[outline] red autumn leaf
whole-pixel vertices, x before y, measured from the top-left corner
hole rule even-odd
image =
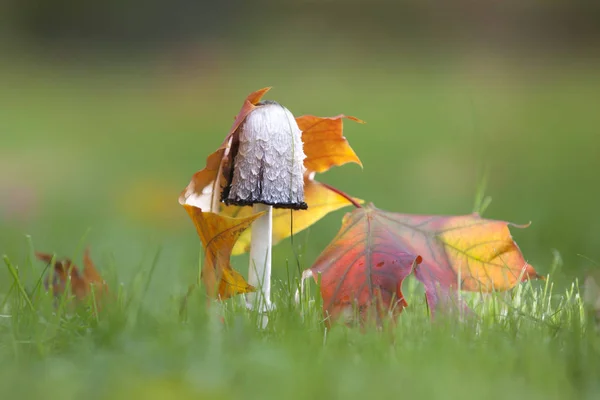
[[[414,269],[417,279],[423,282],[430,307],[434,310],[442,294],[449,294],[457,289],[486,292],[507,290],[527,279],[541,278],[530,264],[526,262],[510,234],[507,222],[484,219],[477,215],[451,216],[433,216],[401,214],[386,212],[369,205],[355,210],[345,216],[342,226],[336,237],[320,256],[310,270],[313,274],[322,273],[321,293],[323,298],[324,313],[336,319],[353,303],[361,311],[376,304],[377,315],[381,314],[382,307],[399,312],[405,305],[400,289],[403,280],[412,270],[413,263],[418,264]],[[361,320],[365,319],[361,312]]]
[[[380,326],[383,314],[389,310],[396,314],[400,313],[407,305],[401,290],[402,281],[411,273],[415,265],[421,262],[420,257],[401,251],[395,244],[395,235],[391,232],[378,220],[368,208],[358,208],[344,217],[341,229],[331,243],[318,258],[310,270],[313,275],[318,273],[322,274],[321,285],[321,293],[323,300],[323,311],[329,322],[344,316],[348,321],[352,319],[355,309],[358,309],[360,319],[364,322],[371,312]]]
[[[68,283],[70,283],[70,290],[77,300],[83,300],[90,294],[94,286],[94,292],[96,296],[100,296],[108,292],[108,286],[99,273],[89,255],[89,249],[86,249],[83,257],[84,267],[82,272],[74,265],[70,259],[66,258],[59,260],[55,260],[53,267],[53,281],[49,282],[49,275],[45,280],[45,285],[48,289],[52,285],[55,295],[60,296],[65,292]],[[36,257],[40,260],[50,264],[53,258],[51,254],[36,252]]]
[[[425,286],[428,303],[433,311],[442,300],[442,304],[458,289],[465,291],[480,292],[503,291],[513,288],[522,281],[542,278],[525,260],[518,246],[510,234],[508,222],[481,218],[478,214],[473,214],[458,216],[439,216],[384,213],[396,231],[404,238],[403,245],[406,250],[423,257],[423,262],[415,271],[416,276]]]

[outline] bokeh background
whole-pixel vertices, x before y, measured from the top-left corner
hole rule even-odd
[[[193,226],[176,199],[195,171],[204,167],[205,158],[220,144],[247,93],[271,85],[269,97],[284,104],[297,115],[331,116],[343,113],[365,119],[366,125],[346,123],[344,132],[365,166],[349,165],[329,171],[319,179],[387,210],[410,213],[459,214],[472,212],[481,185],[493,200],[483,216],[533,225],[513,233],[529,262],[546,274],[559,253],[563,263],[556,275],[568,282],[600,263],[600,141],[598,129],[600,125],[600,8],[595,1],[362,1],[358,0],[296,1],[139,1],[5,0],[0,5],[0,252],[22,266],[30,259],[29,236],[35,249],[80,259],[83,247],[89,244],[100,271],[116,271],[116,281],[126,283],[141,268],[147,268],[161,250],[152,285],[156,293],[177,296],[196,278],[200,244]],[[274,249],[275,277],[297,274],[296,253],[307,268],[336,233],[345,210],[333,213],[296,238],[294,249],[287,240]],[[246,273],[247,258],[236,257],[233,266]],[[5,288],[11,280],[1,269],[0,285]],[[34,271],[41,273],[45,265],[34,263]]]

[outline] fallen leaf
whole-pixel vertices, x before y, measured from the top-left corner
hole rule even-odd
[[[400,313],[407,305],[401,290],[402,281],[411,273],[415,265],[421,263],[421,258],[401,250],[396,245],[396,235],[367,208],[358,208],[344,217],[340,231],[318,258],[310,269],[312,277],[321,274],[321,291],[324,315],[329,323],[342,317],[348,322],[352,322],[356,309],[363,324],[369,316],[375,316],[379,327],[385,313],[389,311],[395,314]]]
[[[256,289],[247,283],[243,276],[232,268],[230,262],[231,252],[236,241],[242,232],[248,228],[262,213],[255,214],[240,218],[233,218],[209,212],[204,212],[199,208],[189,205],[183,205],[193,222],[204,248],[205,255],[201,278],[210,297],[225,299],[238,294],[251,292]]]
[[[352,303],[361,311],[370,307],[376,302],[379,316],[383,307],[399,313],[406,304],[400,292],[402,281],[414,269],[416,277],[424,284],[429,306],[433,311],[441,300],[441,296],[455,291],[459,286],[461,290],[486,292],[507,290],[528,279],[541,278],[531,265],[527,263],[510,234],[507,222],[484,219],[475,214],[460,216],[439,216],[400,214],[383,211],[371,205],[355,210],[345,216],[340,230],[332,242],[322,253],[310,269],[310,275],[322,274],[321,291],[324,313],[334,319],[344,313]]]
[[[52,285],[55,295],[59,296],[63,294],[67,287],[67,283],[70,282],[70,291],[78,300],[82,300],[91,294],[93,286],[95,295],[98,296],[108,292],[108,286],[99,273],[90,257],[89,249],[86,249],[83,258],[84,268],[82,272],[74,265],[70,259],[66,258],[59,260],[55,260],[53,267],[53,279],[51,283],[48,275],[45,280],[45,285],[47,289]],[[45,253],[36,252],[36,258],[49,264],[52,262],[53,255]]]
[[[518,246],[510,234],[508,222],[481,218],[477,213],[459,216],[440,216],[388,213],[378,210],[402,239],[402,245],[407,251],[423,256],[423,262],[415,271],[416,278],[424,284],[428,303],[431,310],[435,311],[438,306],[447,306],[446,300],[454,300],[457,290],[480,292],[505,291],[526,280],[542,278],[525,260]]]

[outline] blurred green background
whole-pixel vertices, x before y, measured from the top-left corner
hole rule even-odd
[[[140,265],[148,265],[158,250],[162,249],[152,286],[154,302],[183,292],[196,275],[200,242],[177,198],[194,172],[204,167],[205,158],[221,143],[248,92],[273,85],[268,97],[282,103],[297,115],[331,116],[343,113],[365,119],[367,125],[345,123],[345,134],[365,166],[347,165],[317,178],[385,209],[405,213],[459,214],[472,212],[478,187],[487,175],[486,194],[494,199],[484,216],[519,223],[533,222],[529,229],[512,231],[526,258],[542,273],[548,273],[556,249],[565,261],[559,275],[570,280],[600,261],[599,172],[600,166],[600,61],[597,57],[598,8],[583,2],[523,3],[340,1],[265,2],[111,1],[92,4],[69,1],[9,0],[0,5],[0,252],[18,264],[25,264],[29,252],[26,235],[31,236],[35,249],[80,259],[83,245],[89,245],[101,271],[112,265],[126,284]],[[337,232],[344,210],[329,215],[297,239],[303,268],[309,266]],[[287,264],[298,274],[289,240],[274,249],[274,276],[285,278]],[[245,274],[248,260],[238,256],[233,265]],[[10,281],[4,270],[0,270],[0,286],[5,289]]]

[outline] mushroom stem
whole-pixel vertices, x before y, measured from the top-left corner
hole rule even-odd
[[[253,222],[252,227],[250,253],[250,261],[248,279],[248,283],[255,287],[257,291],[253,293],[248,293],[246,297],[246,304],[249,309],[257,309],[259,313],[264,313],[272,308],[270,297],[271,265],[272,229],[272,206],[259,203],[253,205],[253,213],[265,212],[264,214]],[[266,320],[261,324],[266,326]]]

